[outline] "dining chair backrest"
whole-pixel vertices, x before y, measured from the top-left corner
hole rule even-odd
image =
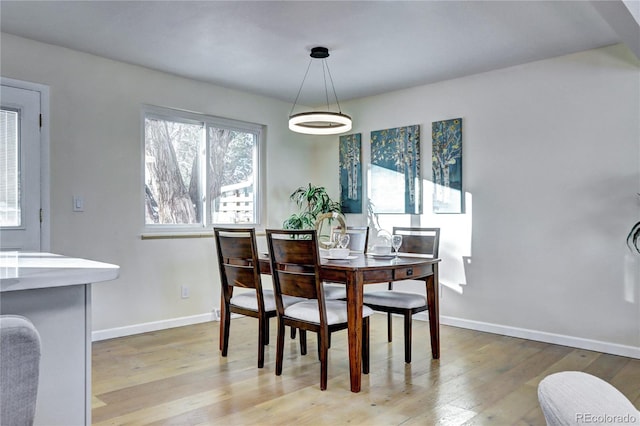
[[[258,303],[264,310],[264,303],[262,297],[262,292],[258,256],[255,233],[255,229],[251,228],[214,228],[215,238],[218,250],[217,251],[223,294],[226,302],[229,302],[232,296],[232,287],[252,288],[257,290]]]
[[[369,230],[369,226],[347,226],[345,231],[350,237],[349,247],[351,251],[365,253],[367,249],[368,244]],[[332,235],[340,232],[342,228],[339,226],[335,226],[337,227],[332,228]]]
[[[324,306],[324,293],[319,273],[320,269],[316,230],[279,230],[267,229],[266,233],[270,257],[273,284],[276,295],[276,306],[279,314],[284,315],[284,307],[281,301],[281,295],[300,297],[308,299],[319,299],[319,306]]]
[[[399,234],[403,237],[401,246],[399,250],[400,253],[407,253],[415,255],[424,255],[428,257],[438,258],[439,254],[439,244],[440,228],[403,227],[393,227],[393,234]]]

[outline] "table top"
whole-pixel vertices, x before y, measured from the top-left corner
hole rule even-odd
[[[351,256],[356,258],[341,260],[331,260],[321,257],[321,275],[324,280],[335,282],[346,282],[348,275],[357,272],[363,272],[363,282],[366,284],[405,279],[416,279],[431,275],[433,271],[432,266],[440,262],[440,258],[427,258],[400,254],[399,258],[380,258],[373,255],[358,253]],[[261,273],[270,274],[270,265],[268,257],[264,252],[259,260],[261,265]]]
[[[0,292],[57,287],[81,284],[86,284],[116,279],[119,275],[119,266],[111,264],[86,259],[69,257],[51,253],[14,251],[0,252]]]

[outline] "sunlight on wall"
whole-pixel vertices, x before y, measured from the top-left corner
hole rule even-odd
[[[624,260],[624,298],[626,302],[632,303],[636,303],[637,295],[637,286],[639,282],[640,268],[640,257],[632,254],[626,254]]]
[[[374,174],[376,177],[376,185],[370,185],[369,198],[374,205],[377,211],[386,212],[392,212],[389,214],[400,214],[404,211],[405,195],[405,189],[404,174],[375,165],[370,165],[370,180]]]
[[[423,202],[424,209],[422,215],[394,214],[378,214],[377,218],[381,228],[390,232],[394,226],[401,227],[417,226],[422,227],[437,227],[441,228],[439,254],[442,261],[440,267],[440,274],[439,278],[441,285],[462,295],[465,286],[469,284],[468,273],[472,264],[471,246],[472,242],[472,193],[465,192],[465,212],[461,214],[434,214],[432,198],[434,184],[430,181],[423,180]],[[378,230],[371,229],[370,243]]]
[[[472,214],[473,210],[472,193],[464,192],[464,213],[458,214],[433,214],[431,194],[434,190],[432,181],[424,180],[425,205],[424,213],[420,218],[419,226],[428,227],[437,227],[441,228],[440,239],[440,257],[442,261],[440,268],[440,283],[445,287],[462,294],[466,285],[470,284],[468,273],[472,264],[471,246],[472,242]]]
[[[624,258],[624,298],[626,302],[638,305],[637,314],[637,324],[640,324],[640,304],[636,302],[640,291],[640,256],[629,253],[627,253]],[[640,343],[640,328],[638,328],[638,337]]]

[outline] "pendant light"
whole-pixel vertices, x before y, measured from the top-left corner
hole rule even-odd
[[[326,60],[329,56],[329,50],[325,47],[313,47],[310,54],[311,59],[308,66],[292,108],[289,118],[289,129],[295,132],[316,135],[331,135],[343,133],[352,129],[352,122],[351,117],[341,112],[339,103],[329,68]],[[327,111],[311,111],[294,114],[293,113],[311,65],[314,59],[321,59],[323,67],[323,74],[325,86],[325,93],[327,104]],[[336,102],[338,108],[338,112],[329,111],[329,97],[327,87],[327,75],[328,75]]]

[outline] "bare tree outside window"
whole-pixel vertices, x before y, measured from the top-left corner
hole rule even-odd
[[[259,126],[254,126],[257,130],[245,130],[208,121],[194,122],[190,120],[170,119],[147,114],[145,118],[145,224],[150,225],[194,225],[207,226],[213,224],[256,223],[258,210],[256,193],[257,149],[260,133]],[[225,125],[228,120],[222,120]]]
[[[254,184],[254,156],[255,136],[250,133],[210,127],[209,132],[210,154],[209,158],[210,164],[209,171],[210,175],[208,194],[211,202],[212,223],[251,223],[255,221],[253,204]]]
[[[160,224],[192,224],[199,223],[196,204],[192,198],[189,189],[191,185],[193,169],[197,163],[198,151],[202,137],[202,125],[195,125],[150,118],[146,118],[145,123],[145,131],[146,199],[146,222]]]

